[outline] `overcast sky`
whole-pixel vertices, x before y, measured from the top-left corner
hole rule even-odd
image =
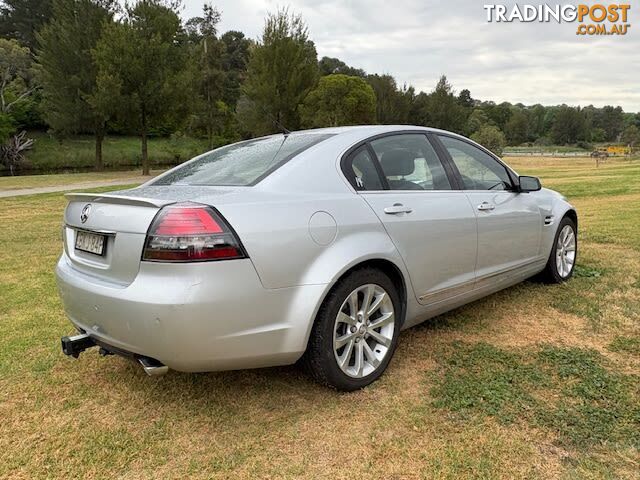
[[[394,75],[399,84],[408,83],[420,90],[431,91],[441,74],[446,74],[456,90],[468,88],[474,98],[525,104],[620,105],[627,111],[640,111],[640,5],[632,1],[628,22],[632,25],[626,36],[576,36],[577,23],[560,24],[487,23],[484,5],[495,0],[303,0],[286,2],[271,0],[219,0],[213,3],[222,13],[221,32],[233,29],[242,31],[254,40],[260,36],[266,13],[273,12],[280,6],[289,6],[291,11],[301,14],[307,23],[319,56],[337,57],[352,66],[362,68],[370,73],[388,73]],[[185,0],[183,14],[185,18],[201,14],[203,1]],[[565,3],[598,3],[591,0]],[[511,6],[513,1],[496,1]],[[546,0],[551,6],[557,2]],[[545,3],[529,0],[532,4]]]

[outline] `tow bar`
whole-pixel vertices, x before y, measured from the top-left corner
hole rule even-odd
[[[88,334],[84,333],[73,336],[66,336],[61,338],[62,350],[65,355],[71,356],[75,358],[78,358],[80,354],[87,349],[96,346],[96,344],[92,338]]]
[[[134,360],[142,366],[145,372],[150,376],[159,376],[168,373],[168,367],[157,360],[150,357],[143,356],[119,349],[95,340],[86,333],[82,333],[72,336],[66,336],[61,338],[62,350],[64,354],[76,358],[78,358],[81,353],[90,348],[100,346],[100,354],[104,356],[115,354]]]

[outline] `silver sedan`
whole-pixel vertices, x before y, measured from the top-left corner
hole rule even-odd
[[[402,126],[360,126],[303,131],[249,140],[207,152],[134,189],[105,194],[69,194],[64,220],[64,251],[55,270],[65,309],[78,334],[61,339],[64,352],[75,357],[88,348],[98,346],[102,354],[122,354],[139,362],[149,374],[161,374],[170,369],[189,372],[249,368],[291,364],[301,359],[316,380],[340,390],[358,390],[376,380],[387,369],[402,330],[536,275],[552,283],[571,278],[577,255],[577,213],[561,194],[542,188],[537,178],[518,175],[488,150],[462,136],[430,128]]]

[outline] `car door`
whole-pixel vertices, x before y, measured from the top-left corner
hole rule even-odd
[[[346,175],[380,219],[402,257],[409,273],[416,297],[423,304],[432,304],[466,292],[473,288],[476,258],[477,238],[475,215],[463,191],[452,189],[452,173],[447,172],[425,134],[419,133],[388,135],[373,139],[352,153],[344,166]]]
[[[540,245],[543,221],[542,216],[534,195],[527,193],[518,193],[514,187],[512,177],[505,166],[491,155],[472,143],[456,137],[438,134],[437,137],[453,166],[460,176],[462,186],[476,214],[478,229],[478,255],[476,269],[477,282],[503,274],[508,276],[540,259]]]

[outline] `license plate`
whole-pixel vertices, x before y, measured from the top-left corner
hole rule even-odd
[[[102,256],[104,254],[106,242],[106,236],[78,230],[76,232],[75,249],[78,250]]]

